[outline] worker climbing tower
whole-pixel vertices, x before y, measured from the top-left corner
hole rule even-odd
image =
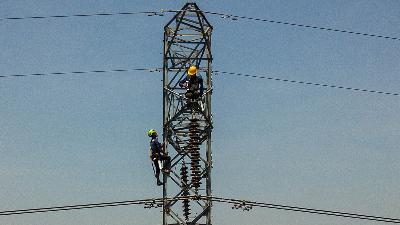
[[[211,108],[212,82],[211,64],[212,60],[211,47],[211,41],[212,27],[196,3],[187,3],[181,10],[177,11],[175,15],[164,28],[163,78],[163,133],[164,149],[171,157],[171,172],[168,176],[164,174],[163,198],[165,198],[163,206],[163,225],[211,225],[211,210],[212,204],[211,199],[206,197],[211,197],[211,180],[212,158],[211,142],[212,120]],[[180,87],[179,82],[187,76],[187,69],[194,64],[198,69],[197,75],[202,77],[204,81],[204,95],[195,100],[185,98],[186,89]]]

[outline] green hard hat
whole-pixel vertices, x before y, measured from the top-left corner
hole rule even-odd
[[[151,137],[154,135],[158,135],[157,134],[156,130],[152,129],[151,128],[148,132],[148,136]]]

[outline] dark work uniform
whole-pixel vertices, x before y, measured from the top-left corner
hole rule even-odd
[[[202,96],[203,94],[204,89],[203,84],[203,80],[201,76],[194,76],[190,77],[188,76],[183,79],[183,80],[179,82],[179,86],[187,88],[187,92],[185,94],[186,97],[193,100],[198,98]]]
[[[161,168],[160,167],[159,161],[164,161],[164,168],[169,169],[170,165],[170,157],[163,152],[162,149],[161,143],[159,142],[157,137],[152,137],[151,141],[150,142],[150,154],[152,162],[153,162],[156,169],[156,173],[155,175],[157,179],[157,180],[159,184],[159,177]]]

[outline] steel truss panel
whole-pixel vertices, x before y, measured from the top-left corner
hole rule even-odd
[[[171,172],[168,176],[164,174],[163,199],[169,198],[191,196],[204,196],[211,197],[211,179],[212,157],[211,145],[212,119],[211,108],[212,80],[211,65],[212,61],[211,46],[211,39],[212,27],[202,12],[195,3],[187,3],[168,23],[164,28],[163,80],[163,137],[164,149],[171,157]],[[163,206],[163,225],[211,225],[211,209],[212,205],[211,198],[190,198],[183,200],[165,200]],[[178,86],[179,82],[186,76],[187,68],[192,65],[197,65],[198,73],[204,79],[204,93],[199,100],[190,100],[185,97],[186,90]]]

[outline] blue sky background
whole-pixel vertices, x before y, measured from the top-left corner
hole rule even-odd
[[[213,147],[214,164],[213,177],[213,194],[218,196],[399,218],[400,214],[400,103],[400,97],[342,90],[223,75],[214,77],[213,112],[214,116]],[[114,73],[11,78],[0,78],[0,210],[161,197],[163,191],[156,186],[148,156],[148,139],[145,132],[150,128],[161,129],[162,113],[161,74],[144,72]],[[210,15],[209,19],[214,27],[213,39],[214,69],[399,93],[400,41],[359,36],[243,20],[233,21]],[[164,17],[126,16],[0,21],[0,75],[155,67],[162,66],[162,43],[163,27],[173,15],[167,13]],[[369,33],[400,37],[400,2],[395,0],[337,1],[205,1],[196,1],[201,9],[206,10]],[[56,1],[21,1],[2,0],[0,4],[0,17],[51,15],[69,15],[83,13],[142,11],[181,8],[186,1]],[[161,224],[161,214],[158,209],[147,210],[139,206],[120,207],[4,217],[0,217],[0,225],[60,225],[75,224],[90,225]],[[360,225],[381,223],[256,208],[250,212],[234,211],[227,205],[216,204],[213,213],[213,224],[322,225]]]

